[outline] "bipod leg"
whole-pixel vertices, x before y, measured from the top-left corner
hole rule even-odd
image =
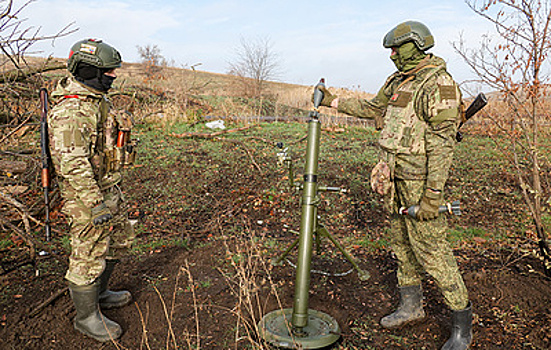
[[[368,280],[370,276],[369,272],[362,270],[357,263],[355,258],[340,244],[340,242],[335,239],[323,225],[318,223],[318,236],[323,236],[328,238],[354,267],[357,270],[359,279],[363,281]]]
[[[299,242],[299,239],[296,239],[285,251],[277,260],[272,262],[272,265],[276,266],[277,265],[281,265],[281,263],[288,255],[291,251],[291,250],[295,248]]]
[[[315,239],[315,244],[316,254],[318,254],[319,255],[321,251],[321,239],[322,235],[318,233],[320,228],[319,219],[316,215],[315,221],[313,234]]]

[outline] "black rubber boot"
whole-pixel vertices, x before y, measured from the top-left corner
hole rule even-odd
[[[111,340],[118,339],[122,334],[122,329],[118,324],[104,316],[100,311],[98,306],[99,288],[99,282],[97,281],[90,285],[79,286],[69,283],[69,288],[72,300],[73,300],[77,314],[74,321],[74,328],[84,334],[100,342],[107,342]]]
[[[422,290],[420,285],[412,286],[399,287],[400,296],[401,298],[399,306],[395,312],[382,318],[380,322],[381,326],[388,329],[397,328],[421,319],[425,317],[422,301],[423,297]]]
[[[99,296],[99,304],[102,309],[109,309],[121,307],[129,304],[132,299],[131,293],[125,290],[121,291],[112,291],[108,289],[109,280],[113,271],[115,266],[119,262],[116,260],[106,260],[106,267],[99,279],[100,283]]]
[[[451,336],[441,349],[444,350],[467,350],[472,341],[472,309],[470,301],[468,307],[462,310],[453,311],[452,316],[452,323]]]

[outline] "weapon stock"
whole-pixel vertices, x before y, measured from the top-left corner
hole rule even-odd
[[[41,150],[41,160],[42,168],[41,175],[45,206],[45,235],[46,241],[50,241],[51,236],[50,217],[50,205],[49,192],[51,180],[50,173],[50,160],[48,136],[47,114],[48,112],[48,91],[43,87],[40,91],[41,115],[40,130],[41,142],[40,140]]]
[[[468,107],[465,112],[465,120],[460,123],[458,129],[460,129],[464,123],[477,113],[483,108],[485,107],[488,101],[484,93],[479,93],[474,100]],[[456,139],[458,143],[462,141],[463,137],[462,133],[458,131],[456,135]]]

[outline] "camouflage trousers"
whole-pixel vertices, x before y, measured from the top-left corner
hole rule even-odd
[[[396,179],[395,184],[395,194],[393,204],[393,212],[391,216],[391,233],[390,242],[398,261],[397,277],[399,286],[405,286],[420,285],[424,271],[433,277],[445,299],[446,304],[453,310],[459,310],[465,308],[468,303],[468,293],[449,243],[446,238],[447,224],[446,219],[442,214],[436,220],[418,221],[413,218],[396,214],[401,206],[406,207],[418,204],[425,190],[425,181],[405,180]]]
[[[62,186],[62,194],[65,200],[63,211],[69,218],[70,228],[71,252],[69,259],[69,267],[65,277],[69,281],[77,285],[85,285],[93,283],[105,270],[105,259],[118,259],[126,255],[134,240],[135,236],[134,230],[127,217],[126,209],[123,205],[123,198],[120,188],[116,186],[103,190],[104,202],[113,215],[113,219],[105,227],[95,227],[91,222],[91,208],[87,207],[68,187]]]

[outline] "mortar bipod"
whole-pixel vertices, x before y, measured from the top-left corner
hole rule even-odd
[[[333,244],[344,256],[352,265],[357,272],[360,280],[364,281],[370,279],[370,274],[360,268],[356,260],[332,234],[327,229],[320,221],[320,217],[317,213],[317,205],[319,202],[319,192],[331,192],[346,193],[348,190],[337,187],[323,186],[318,185],[314,202],[316,213],[314,220],[314,228],[312,233],[314,236],[316,244],[316,253],[320,253],[321,240],[325,238],[329,239]],[[287,167],[288,173],[288,187],[297,190],[301,190],[304,188],[304,184],[299,182],[294,182],[294,172],[292,159],[288,152],[288,148],[284,147],[283,143],[279,142],[275,146],[283,150],[277,154],[278,158],[278,165]],[[297,245],[300,242],[298,237],[284,252],[280,257],[275,260],[272,260],[272,265],[280,265],[283,261]],[[300,232],[290,229],[289,232],[299,235]],[[343,274],[333,274],[333,276],[340,275],[345,275]]]
[[[312,272],[324,274],[328,276],[336,276],[340,277],[346,275],[354,269],[358,272],[358,278],[362,281],[367,281],[370,277],[369,272],[361,269],[356,260],[346,249],[327,229],[320,221],[320,217],[319,214],[316,218],[316,222],[314,232],[313,232],[317,255],[321,253],[321,240],[325,238],[329,239],[331,243],[335,246],[352,266],[353,268],[345,273],[324,273],[320,271],[311,270]],[[299,241],[298,237],[276,260],[272,260],[272,265],[276,266],[281,265],[290,253],[297,245]],[[288,231],[298,235],[298,231],[289,228]],[[296,268],[288,259],[287,262]]]

